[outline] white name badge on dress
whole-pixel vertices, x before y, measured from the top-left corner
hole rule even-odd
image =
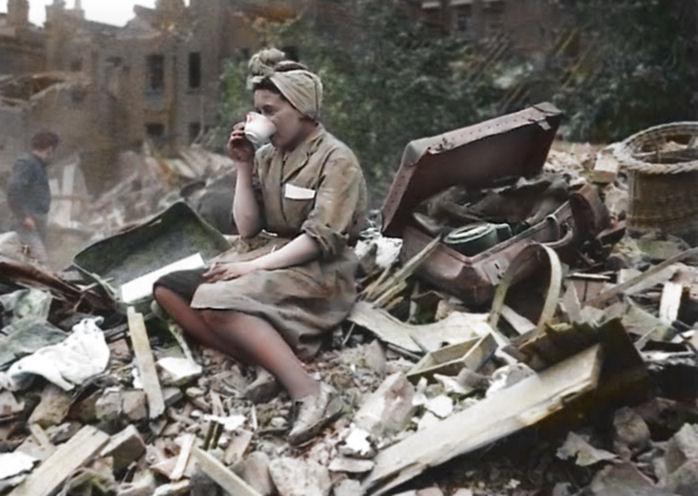
[[[298,200],[311,200],[315,198],[316,192],[315,190],[296,186],[292,184],[289,183],[285,184],[284,194],[287,199]]]

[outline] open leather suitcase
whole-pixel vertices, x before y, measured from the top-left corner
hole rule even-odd
[[[384,235],[404,239],[400,258],[405,261],[417,254],[434,239],[415,219],[414,211],[421,202],[454,185],[463,185],[469,188],[486,188],[537,175],[543,167],[561,119],[561,112],[550,103],[541,103],[518,112],[432,137],[415,140],[407,145],[400,166],[382,209]],[[555,249],[563,260],[576,256],[576,248],[597,236],[610,226],[609,214],[593,186],[585,185],[570,194],[569,200],[546,218],[517,235],[473,256],[467,256],[443,243],[420,266],[417,275],[437,287],[458,297],[468,305],[480,306],[490,302],[495,289],[511,260],[527,246],[534,243],[543,243]]]

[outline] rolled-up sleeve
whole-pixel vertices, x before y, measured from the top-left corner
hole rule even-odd
[[[267,229],[267,219],[265,201],[269,189],[268,184],[268,176],[273,153],[273,147],[269,144],[260,148],[256,153],[254,159],[254,164],[252,178],[252,186],[254,197],[259,208],[263,228]]]
[[[364,178],[358,162],[352,157],[341,154],[335,158],[330,157],[328,162],[325,166],[316,194],[314,206],[302,226],[301,230],[316,241],[321,251],[322,259],[330,259],[341,253],[347,245],[348,241],[356,236],[362,227],[365,218],[366,198],[366,187]]]
[[[260,208],[260,211],[263,212],[264,208],[262,185],[262,180],[260,176],[260,170],[262,158],[258,152],[254,159],[254,163],[252,175],[252,188],[255,200]]]

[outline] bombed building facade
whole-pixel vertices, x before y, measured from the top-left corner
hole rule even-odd
[[[536,52],[571,37],[536,23],[557,0],[306,0],[160,0],[153,9],[138,7],[126,27],[86,21],[81,2],[53,1],[42,29],[28,23],[28,0],[8,0],[9,12],[0,16],[0,173],[31,143],[34,155],[17,161],[6,191],[12,213],[0,198],[0,322],[0,496],[81,495],[334,496],[534,496],[698,495],[698,134],[698,122],[678,121],[653,126],[611,144],[563,140],[566,110],[552,98],[470,124],[443,127],[436,118],[456,105],[410,106],[423,95],[395,91],[421,77],[447,92],[456,80],[495,63],[510,46],[539,64]],[[341,87],[356,112],[357,135],[385,146],[389,122],[408,128],[414,134],[393,157],[400,160],[380,210],[366,212],[366,182],[352,150],[324,129],[308,125],[301,132],[290,106],[314,120],[321,110],[323,77],[330,101],[339,92],[330,71],[275,73],[270,79],[289,104],[265,100],[287,117],[255,127],[266,115],[253,116],[227,155],[207,149],[206,128],[220,128],[243,112],[249,97],[239,77],[235,100],[219,82],[226,65],[267,44],[265,19],[284,21],[301,9],[337,41],[328,57],[354,62],[367,44],[350,38],[362,28],[381,49],[394,35],[413,43],[423,32],[380,30],[406,6],[443,32],[475,37],[473,65],[431,82],[433,67],[446,66],[430,48],[419,71],[402,73],[379,52],[341,76],[367,75],[412,115],[374,105],[365,86]],[[255,186],[253,140],[275,140],[258,156]],[[46,127],[61,134],[57,160],[47,168],[58,141],[54,134],[30,135]],[[392,7],[374,19],[352,7]],[[530,99],[512,85],[504,103]],[[517,32],[514,12],[533,17]],[[315,384],[315,392],[294,391],[293,383]],[[302,58],[311,58],[313,47],[298,40]],[[271,67],[278,60],[268,51],[257,59]],[[427,130],[414,125],[418,112],[427,116]],[[409,42],[405,66],[420,47]],[[339,52],[344,41],[362,50]]]
[[[247,57],[261,43],[252,26],[255,19],[262,17],[279,20],[298,14],[303,2],[255,2],[220,0],[193,0],[186,6],[183,0],[159,0],[154,9],[136,6],[133,19],[122,28],[86,20],[79,0],[70,8],[61,0],[46,7],[46,25],[39,29],[28,20],[29,0],[9,0],[7,13],[0,16],[0,175],[8,170],[16,156],[26,150],[27,140],[39,129],[59,129],[62,139],[60,155],[64,157],[79,153],[88,184],[94,190],[112,173],[116,155],[121,150],[138,146],[147,139],[167,151],[187,146],[216,122],[220,90],[220,78],[227,60]]]
[[[425,0],[419,3],[427,23],[438,26],[451,33],[458,33],[472,40],[481,40],[501,36],[506,33],[511,48],[518,53],[533,55],[549,47],[559,35],[559,29],[562,19],[562,13],[557,2],[546,0],[513,1],[499,0]]]
[[[68,6],[64,0],[56,0],[46,7],[46,24],[40,29],[29,22],[29,0],[8,0],[7,13],[0,15],[0,184],[16,156],[26,150],[27,140],[40,129],[59,129],[62,140],[59,156],[79,155],[89,191],[95,193],[121,174],[116,165],[119,151],[140,146],[146,139],[168,154],[189,145],[217,123],[221,98],[221,76],[228,60],[245,59],[264,42],[255,26],[259,20],[284,21],[306,11],[333,32],[353,25],[351,4],[308,0],[262,2],[251,0],[158,0],[154,8],[135,6],[133,17],[123,28],[87,20],[80,0]],[[473,0],[452,2],[404,2],[430,23],[463,33],[473,39],[487,39],[494,34],[506,32],[506,47],[512,44],[528,54],[552,43],[550,33],[540,29],[540,20],[555,14],[554,4],[546,0],[519,2]],[[516,19],[525,19],[516,26],[527,28],[522,31],[512,24]],[[294,47],[284,47],[291,55]]]

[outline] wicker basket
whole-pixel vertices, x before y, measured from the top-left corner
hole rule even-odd
[[[625,140],[615,151],[616,158],[627,168],[630,174],[630,202],[628,214],[628,228],[639,231],[656,230],[682,237],[694,244],[698,242],[698,122],[682,122],[657,126],[638,133]]]

